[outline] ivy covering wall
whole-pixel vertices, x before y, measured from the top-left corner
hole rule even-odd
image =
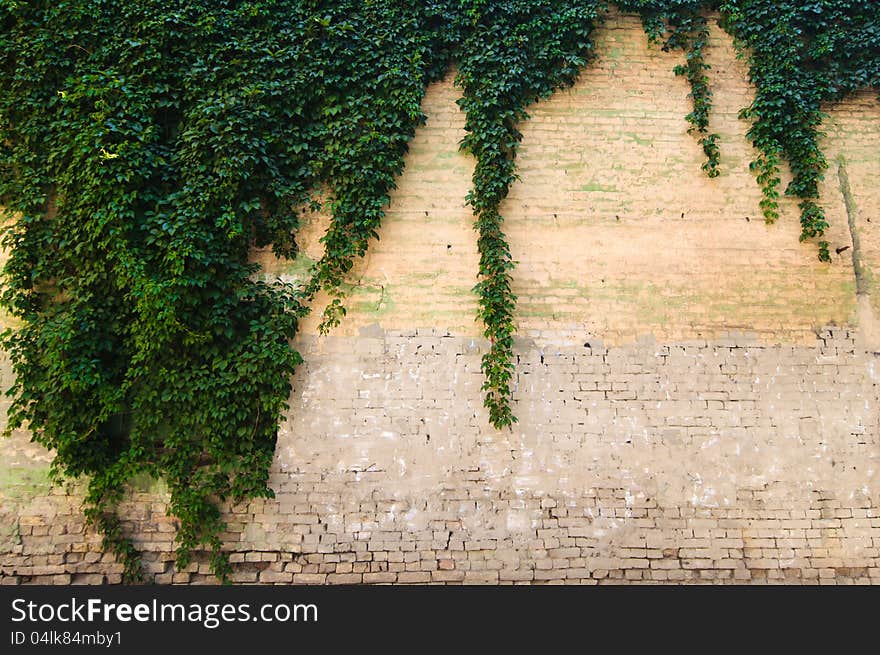
[[[126,581],[139,577],[139,557],[115,510],[132,476],[142,473],[165,479],[171,492],[170,512],[179,519],[177,564],[185,567],[195,550],[207,549],[214,572],[224,579],[231,569],[222,547],[222,503],[273,495],[267,483],[279,423],[287,407],[291,375],[301,360],[293,345],[299,322],[322,290],[332,297],[320,324],[327,331],[345,317],[344,281],[377,232],[415,129],[426,120],[419,107],[426,87],[455,67],[467,132],[461,146],[476,159],[470,194],[480,255],[478,275],[479,315],[491,346],[483,360],[485,403],[491,423],[501,429],[515,422],[510,403],[516,299],[510,287],[515,270],[503,228],[502,203],[516,179],[516,155],[528,106],[571,84],[596,55],[593,37],[610,8],[640,14],[649,39],[663,49],[682,53],[674,72],[690,83],[693,110],[684,118],[706,157],[703,169],[711,178],[719,175],[720,140],[711,130],[711,72],[704,59],[711,21],[718,20],[748,61],[756,98],[742,113],[759,156],[752,165],[764,194],[761,206],[767,221],[776,221],[781,192],[799,199],[803,240],[816,240],[819,259],[829,261],[819,187],[826,164],[820,145],[823,104],[862,88],[880,88],[880,4],[865,0],[648,0],[611,3],[585,0],[441,0],[430,2],[283,0],[0,1],[0,202],[7,208],[3,305],[19,322],[2,337],[15,373],[8,429],[28,427],[36,441],[55,451],[54,475],[88,479],[84,510],[125,566]],[[331,217],[322,255],[302,285],[260,281],[249,255],[253,247],[270,246],[280,257],[296,257],[298,217],[320,209]],[[790,167],[793,182],[780,192],[781,168]]]

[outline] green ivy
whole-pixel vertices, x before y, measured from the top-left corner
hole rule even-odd
[[[502,226],[503,222],[499,208],[515,178],[515,155],[522,136],[516,125],[528,117],[525,107],[551,95],[555,89],[572,84],[593,52],[592,33],[599,3],[561,0],[491,2],[476,2],[470,15],[472,27],[460,49],[457,83],[463,90],[463,98],[458,102],[466,114],[466,132],[462,147],[476,158],[472,189],[467,198],[474,211],[478,236],[480,282],[474,289],[479,295],[479,316],[485,324],[485,336],[490,342],[490,350],[483,357],[485,402],[491,423],[497,427],[510,426],[516,419],[510,408],[510,384],[513,374],[513,345],[515,296],[511,290],[511,274],[514,264]]]
[[[310,281],[301,292],[304,303],[311,302],[318,291],[326,290],[332,298],[325,310],[320,328],[323,333],[336,326],[345,314],[342,286],[356,259],[365,255],[371,238],[375,238],[397,176],[402,173],[407,145],[425,119],[420,107],[426,86],[440,78],[447,70],[451,55],[454,16],[443,3],[404,3],[384,2],[320,2],[320,31],[309,44],[309,61],[298,64],[308,73],[313,90],[319,90],[315,112],[300,123],[313,131],[320,148],[311,164],[318,182],[328,197],[325,206],[331,216],[331,226],[323,237],[324,254],[312,269]],[[319,202],[312,200],[312,209],[319,209]]]
[[[880,3],[862,0],[827,0],[778,2],[770,0],[730,0],[722,5],[724,26],[735,38],[738,46],[750,61],[750,78],[756,88],[755,100],[741,115],[754,121],[748,135],[762,155],[752,164],[764,192],[762,209],[767,222],[777,220],[781,161],[789,162],[793,178],[784,193],[800,199],[802,241],[823,236],[828,226],[824,211],[819,204],[819,187],[827,163],[819,144],[821,123],[825,117],[821,109],[822,102],[835,101],[862,87],[880,88]],[[828,242],[819,240],[820,260],[830,261]]]
[[[125,580],[139,578],[139,554],[117,511],[132,476],[143,473],[166,479],[171,493],[169,512],[178,519],[177,566],[187,566],[195,550],[208,550],[213,571],[225,580],[231,570],[222,542],[224,504],[273,495],[267,481],[279,424],[287,407],[291,375],[301,359],[291,342],[319,291],[330,294],[320,327],[327,331],[345,316],[343,282],[377,233],[411,138],[425,119],[420,106],[426,87],[456,65],[467,126],[462,148],[477,159],[468,201],[474,212],[479,248],[479,315],[491,346],[482,363],[489,420],[499,429],[517,421],[510,408],[516,299],[512,291],[513,259],[503,230],[502,203],[516,177],[515,159],[528,106],[573,83],[595,54],[594,33],[610,6],[598,0],[444,0],[417,2],[382,0],[194,0],[89,1],[0,0],[0,200],[10,213],[3,243],[9,252],[0,300],[20,325],[1,338],[15,371],[8,429],[28,426],[36,441],[55,451],[54,475],[88,479],[84,510],[125,567]],[[820,148],[822,105],[863,87],[880,87],[878,3],[865,1],[631,0],[615,6],[639,14],[651,40],[686,56],[674,72],[688,79],[694,108],[686,118],[703,147],[709,177],[719,173],[718,137],[709,130],[712,96],[704,55],[714,11],[748,61],[757,97],[742,115],[752,121],[749,137],[761,153],[753,165],[764,193],[762,208],[768,221],[777,218],[781,166],[787,162],[794,176],[786,192],[801,200],[802,239],[822,238],[827,226],[817,193],[826,163]],[[249,257],[253,247],[271,246],[280,257],[296,257],[299,216],[320,209],[331,216],[321,255],[303,285],[261,280]],[[828,244],[820,240],[820,258],[828,259]]]
[[[316,290],[337,291],[354,258],[363,255],[402,167],[406,144],[424,118],[419,107],[425,87],[447,70],[452,46],[443,32],[450,19],[444,4],[384,2],[163,2],[1,2],[0,199],[16,217],[3,241],[11,254],[5,269],[3,303],[24,325],[3,338],[16,374],[9,430],[28,424],[36,440],[55,451],[55,476],[88,476],[85,515],[105,534],[105,545],[124,561],[126,581],[139,577],[137,550],[125,535],[115,509],[124,496],[126,482],[139,472],[165,478],[171,492],[170,512],[179,520],[177,566],[187,566],[194,548],[208,548],[214,573],[225,579],[230,569],[222,547],[221,502],[273,495],[267,484],[278,428],[291,389],[290,378],[301,357],[290,344]],[[320,207],[323,200],[333,217],[322,257],[305,287],[258,280],[248,258],[252,247],[271,245],[279,256],[294,257],[299,214]],[[338,296],[324,315],[331,325],[342,310]]]
[[[676,75],[685,77],[690,85],[693,110],[685,117],[691,126],[690,131],[697,133],[706,158],[702,168],[711,179],[721,174],[719,169],[720,149],[718,145],[719,135],[709,132],[709,117],[712,107],[712,92],[706,71],[712,68],[705,62],[704,51],[709,39],[708,24],[703,12],[716,9],[719,3],[702,0],[681,0],[677,2],[666,0],[632,0],[616,3],[621,10],[635,12],[641,15],[644,28],[652,42],[662,42],[662,51],[679,50],[686,52],[686,63],[677,65],[673,70]]]

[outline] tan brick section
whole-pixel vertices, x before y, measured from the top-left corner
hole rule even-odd
[[[766,341],[811,344],[819,327],[856,320],[852,249],[835,256],[831,266],[818,262],[816,243],[801,244],[797,202],[783,199],[778,224],[767,226],[759,214],[760,190],[747,165],[756,154],[745,136],[748,124],[736,116],[752,100],[745,63],[737,59],[728,35],[713,27],[707,52],[715,102],[711,128],[720,134],[723,175],[713,180],[699,171],[704,155],[683,117],[691,110],[687,82],[671,73],[681,57],[648,45],[638,18],[613,19],[599,34],[599,61],[583,72],[578,85],[532,107],[518,161],[521,178],[502,207],[517,266],[514,276],[520,334],[534,338],[569,330],[575,340],[588,331],[610,343],[625,343],[650,332],[659,340],[711,338],[731,330],[754,332]],[[471,215],[463,200],[470,186],[473,160],[458,151],[465,119],[454,102],[459,94],[450,79],[429,89],[424,105],[429,122],[414,138],[407,164],[378,240],[352,278],[351,312],[335,334],[356,335],[361,327],[376,322],[386,328],[441,327],[459,334],[480,336],[474,293],[478,259]],[[829,236],[833,249],[852,244],[837,177],[835,158],[844,156],[861,213],[864,255],[880,270],[880,217],[868,222],[880,203],[876,181],[880,168],[880,105],[875,94],[863,94],[830,109],[826,147],[831,164],[822,199],[832,227]],[[302,241],[308,258],[319,258],[325,219],[316,215],[305,223]],[[278,262],[267,252],[259,257],[269,275],[299,277],[306,264]],[[318,320],[313,316],[305,330],[314,332]]]
[[[825,266],[816,260],[815,244],[798,244],[797,206],[786,200],[779,224],[766,227],[758,216],[759,190],[747,167],[753,154],[736,114],[750,99],[744,64],[735,58],[729,39],[714,27],[708,53],[716,101],[713,124],[722,137],[722,178],[700,176],[701,149],[686,132],[687,86],[670,72],[679,58],[648,46],[637,19],[616,16],[601,30],[598,61],[574,88],[534,107],[524,133],[519,182],[503,208],[518,267],[514,275],[520,306],[514,410],[521,420],[510,432],[491,429],[482,408],[480,358],[486,347],[474,320],[477,256],[471,216],[463,201],[474,162],[457,151],[463,124],[451,79],[428,90],[424,105],[429,120],[414,141],[379,240],[351,279],[350,313],[333,336],[318,337],[314,316],[298,341],[306,362],[296,375],[289,419],[282,425],[271,479],[276,498],[229,509],[227,541],[238,582],[330,584],[880,583],[880,350],[865,341],[850,247]],[[0,584],[119,582],[120,566],[100,551],[99,536],[83,527],[78,489],[50,488],[45,476],[49,455],[20,434],[0,444]],[[859,236],[866,301],[880,310],[880,191],[880,106],[875,95],[863,94],[829,111],[826,145],[830,165],[822,199],[832,223],[831,248],[853,246],[848,218]],[[171,567],[175,522],[166,516],[162,484],[141,480],[122,512],[145,552],[147,576],[159,583],[212,581],[203,559],[180,573]],[[320,253],[319,238],[326,220],[316,214],[305,225],[303,261],[282,262],[258,252],[267,274],[298,277]],[[842,164],[850,183],[849,214],[837,172]],[[8,364],[0,367],[4,388],[11,383]]]

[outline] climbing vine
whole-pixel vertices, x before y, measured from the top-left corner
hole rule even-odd
[[[3,338],[16,375],[8,429],[27,425],[36,440],[55,451],[54,474],[89,477],[84,511],[125,565],[125,580],[138,578],[138,556],[115,511],[129,479],[141,472],[166,479],[171,493],[169,511],[179,520],[177,566],[186,567],[195,548],[208,548],[213,571],[223,579],[230,570],[222,545],[221,502],[273,495],[267,483],[278,428],[290,391],[290,377],[301,358],[290,344],[315,288],[336,288],[376,226],[409,139],[423,118],[418,108],[424,87],[446,69],[449,47],[438,34],[445,17],[429,3],[408,9],[392,2],[174,2],[151,0],[135,3],[1,2],[0,199],[15,217],[4,238],[9,252],[2,303],[22,324]],[[299,212],[319,207],[325,197],[334,219],[309,288],[258,280],[248,258],[252,246],[271,245],[280,256],[294,256]]]
[[[752,165],[764,192],[762,209],[767,222],[777,221],[781,162],[788,161],[793,178],[784,193],[798,198],[801,212],[801,241],[822,237],[828,225],[824,211],[819,204],[819,187],[827,163],[819,144],[823,102],[839,100],[852,91],[864,87],[880,88],[880,3],[861,0],[833,0],[776,2],[769,0],[731,0],[723,4],[723,24],[749,59],[751,80],[756,88],[756,100],[740,114],[753,122],[748,136],[761,154]],[[828,241],[819,240],[819,259],[830,262]]]
[[[709,133],[709,118],[712,106],[712,92],[706,71],[711,67],[705,62],[704,51],[709,39],[708,24],[703,12],[717,8],[718,3],[701,0],[681,0],[677,3],[666,0],[632,0],[616,3],[621,10],[639,13],[646,32],[652,42],[662,42],[662,51],[681,50],[686,53],[686,63],[677,65],[673,70],[676,75],[685,77],[690,85],[693,110],[685,117],[691,126],[690,131],[699,134],[699,142],[707,159],[701,167],[708,176],[714,178],[720,174],[719,166],[720,152],[717,134]]]
[[[525,107],[550,95],[559,87],[572,84],[593,52],[592,31],[597,15],[597,3],[559,0],[508,2],[475,2],[470,12],[471,28],[460,50],[457,83],[462,88],[463,96],[459,103],[466,114],[466,135],[461,146],[476,158],[472,189],[467,198],[474,210],[480,255],[478,292],[480,311],[490,348],[482,359],[485,399],[490,421],[497,427],[509,426],[516,419],[510,408],[510,384],[513,374],[513,344],[515,296],[511,289],[511,271],[514,265],[502,227],[503,221],[499,208],[515,178],[515,155],[522,136],[516,126],[528,117]]]
[[[322,239],[325,253],[312,269],[310,279],[300,294],[307,303],[322,289],[333,298],[325,309],[320,329],[324,332],[337,325],[345,314],[343,284],[356,259],[365,255],[370,239],[375,238],[396,177],[403,171],[406,148],[417,127],[426,120],[419,107],[426,85],[442,77],[449,64],[454,38],[455,17],[440,3],[426,3],[420,8],[399,8],[391,2],[321,2],[321,31],[309,44],[309,63],[301,63],[317,89],[322,90],[308,128],[314,130],[321,149],[313,161],[317,179],[329,196],[326,207],[331,217],[330,227]]]
[[[208,550],[212,571],[225,580],[231,569],[222,544],[224,503],[271,495],[268,474],[293,372],[301,360],[291,341],[319,291],[330,295],[320,326],[328,331],[346,314],[342,284],[377,232],[415,129],[426,120],[419,107],[426,87],[456,66],[466,130],[461,146],[476,159],[468,201],[474,213],[480,259],[476,291],[489,348],[483,359],[485,402],[493,426],[508,427],[516,420],[511,408],[516,297],[511,289],[514,261],[503,230],[502,203],[516,178],[515,160],[528,107],[573,82],[595,56],[594,35],[610,5],[597,0],[441,0],[411,3],[388,0],[168,0],[69,2],[0,0],[0,201],[8,212],[2,305],[18,322],[1,340],[15,371],[8,429],[27,426],[36,441],[55,451],[54,475],[88,479],[84,510],[125,567],[125,580],[139,578],[139,553],[116,510],[133,475],[164,477],[172,494],[168,511],[178,519],[177,566],[185,567],[196,550]],[[686,57],[673,71],[689,82],[693,108],[686,118],[707,157],[702,167],[711,178],[720,174],[718,136],[710,131],[712,95],[705,56],[711,18],[717,15],[749,64],[756,100],[742,113],[759,154],[753,166],[763,190],[762,208],[768,221],[777,219],[782,164],[787,163],[794,177],[785,192],[800,200],[802,240],[818,238],[820,259],[828,260],[827,223],[818,198],[825,162],[820,146],[822,106],[862,87],[880,88],[880,9],[876,2],[848,0],[631,0],[609,4],[640,15],[650,40]],[[302,284],[261,280],[249,258],[252,248],[270,246],[280,257],[296,257],[299,216],[319,209],[331,216],[321,255]]]

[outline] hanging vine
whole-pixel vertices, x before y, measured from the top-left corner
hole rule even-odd
[[[467,198],[474,211],[480,257],[479,282],[475,289],[479,295],[479,315],[485,326],[484,336],[490,341],[490,349],[482,358],[485,400],[491,423],[498,428],[511,425],[516,419],[510,408],[510,385],[513,374],[513,345],[515,297],[511,289],[511,274],[514,264],[504,232],[500,206],[515,178],[515,155],[522,136],[516,125],[528,118],[525,107],[552,94],[555,89],[572,84],[593,52],[592,33],[597,14],[597,3],[558,0],[499,2],[489,1],[474,2],[469,13],[472,27],[460,50],[457,83],[462,88],[463,96],[459,103],[466,115],[466,132],[462,147],[476,158],[472,189]]]
[[[320,330],[326,332],[337,325],[345,313],[342,286],[356,259],[365,255],[370,240],[378,237],[377,232],[397,176],[402,173],[407,145],[425,119],[420,107],[426,86],[440,78],[448,68],[456,36],[456,18],[447,3],[425,3],[412,9],[388,2],[321,2],[320,32],[310,43],[308,69],[312,85],[323,90],[311,125],[323,150],[314,163],[318,179],[330,196],[326,206],[331,217],[330,226],[323,238],[324,254],[312,268],[310,280],[300,293],[305,303],[311,302],[318,291],[326,291],[332,299],[324,310]]]
[[[394,2],[155,2],[95,3],[0,3],[0,91],[0,199],[17,217],[7,230],[4,305],[23,325],[3,338],[16,375],[8,429],[27,425],[36,440],[55,451],[54,475],[89,477],[84,511],[125,566],[125,580],[139,577],[138,553],[123,531],[116,509],[129,479],[140,472],[166,479],[171,493],[169,511],[179,520],[177,566],[187,566],[193,549],[207,547],[213,572],[224,579],[230,568],[220,537],[224,527],[219,502],[273,495],[267,483],[278,428],[291,388],[289,379],[301,356],[289,345],[311,294],[290,284],[258,282],[248,258],[252,247],[270,245],[281,256],[295,255],[299,207],[316,205],[318,194],[329,187],[334,221],[314,278],[323,288],[337,285],[374,230],[408,141],[421,119],[419,101],[426,85],[445,69],[449,46],[438,33],[445,20],[440,7],[402,8]],[[360,57],[355,71],[348,55]]]
[[[88,478],[84,510],[124,565],[127,582],[139,576],[139,553],[116,511],[131,477],[142,472],[165,479],[172,495],[168,511],[178,519],[177,566],[187,566],[194,551],[207,549],[212,569],[222,579],[231,571],[222,543],[222,504],[271,495],[268,473],[295,366],[302,360],[290,343],[318,291],[330,294],[321,329],[334,327],[345,314],[341,285],[378,230],[411,138],[425,118],[419,107],[426,87],[457,64],[467,131],[461,147],[477,159],[470,194],[479,246],[479,315],[491,347],[482,360],[486,408],[493,426],[510,426],[515,298],[511,285],[514,262],[503,230],[502,203],[516,177],[515,159],[528,106],[570,84],[595,55],[593,37],[609,3],[567,0],[442,0],[423,2],[316,0],[65,2],[0,0],[0,200],[9,213],[2,304],[19,322],[1,340],[15,370],[8,429],[27,426],[36,441],[55,451],[53,475]],[[880,87],[880,9],[875,1],[631,0],[615,6],[640,15],[650,39],[686,55],[675,71],[689,82],[694,109],[686,118],[707,156],[703,168],[711,178],[719,173],[718,137],[709,130],[712,96],[705,59],[709,12],[716,12],[749,63],[756,99],[742,114],[753,122],[748,135],[760,153],[753,165],[764,193],[762,208],[769,222],[778,216],[780,169],[787,162],[794,178],[785,192],[800,199],[802,239],[821,238],[828,226],[818,198],[825,162],[820,148],[822,105],[863,87]],[[303,285],[260,281],[249,256],[253,247],[271,246],[278,256],[294,257],[300,213],[321,208],[331,216],[322,256]],[[819,240],[820,259],[828,260],[828,243]]]
[[[719,168],[720,150],[718,145],[719,135],[709,132],[709,118],[712,107],[712,92],[706,71],[711,68],[705,61],[703,52],[708,43],[709,35],[708,25],[704,11],[716,9],[719,3],[702,0],[682,0],[676,3],[665,0],[632,0],[616,3],[621,10],[639,13],[645,30],[652,42],[662,42],[662,51],[681,50],[686,53],[686,63],[678,65],[673,69],[676,75],[685,77],[690,86],[693,109],[685,118],[691,126],[690,131],[699,135],[699,142],[706,157],[702,168],[711,179],[721,174]]]
[[[819,187],[827,163],[819,144],[823,102],[839,100],[852,91],[864,87],[880,88],[880,6],[876,2],[853,0],[789,1],[755,0],[730,0],[722,5],[724,26],[735,38],[736,44],[749,59],[751,80],[756,88],[756,99],[740,115],[753,121],[748,136],[762,155],[752,164],[765,195],[761,205],[766,221],[777,221],[781,162],[788,161],[793,177],[784,193],[799,199],[802,241],[819,237],[819,259],[830,262],[829,243],[822,238],[828,226],[824,210],[819,204]]]

